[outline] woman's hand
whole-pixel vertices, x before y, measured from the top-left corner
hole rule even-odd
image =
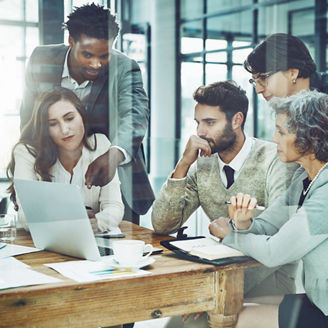
[[[211,222],[209,226],[209,230],[212,235],[218,238],[220,238],[222,239],[228,235],[231,231],[232,230],[229,224],[229,218],[221,217]]]
[[[100,232],[99,231],[97,219],[94,212],[92,210],[88,210],[87,212],[88,214],[93,232],[94,233]]]
[[[254,215],[254,210],[257,204],[257,199],[247,194],[239,193],[237,195],[230,198],[231,204],[228,209],[230,218],[232,219],[238,230],[246,230],[250,227],[251,223],[251,219]]]

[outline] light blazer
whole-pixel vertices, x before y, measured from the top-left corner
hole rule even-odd
[[[142,142],[148,125],[149,117],[148,100],[143,87],[140,69],[137,63],[113,48],[111,59],[107,70],[94,81],[89,98],[83,103],[87,109],[91,128],[88,134],[97,133],[103,133],[109,138],[113,146],[120,146],[133,158],[129,163],[119,166],[118,171],[122,193],[128,205],[138,214],[145,214],[155,198],[146,172],[142,146]],[[41,93],[61,84],[62,73],[65,57],[69,47],[62,44],[42,46],[35,48],[31,56],[26,70],[24,95],[20,112],[22,128],[31,116],[36,97]]]
[[[299,168],[295,173],[289,188],[286,193],[276,200],[274,204],[256,218],[249,229],[244,231],[232,231],[223,239],[223,243],[238,249],[251,256],[268,267],[286,264],[301,259],[303,263],[303,282],[305,291],[309,298],[324,314],[328,316],[328,263],[327,259],[328,249],[328,221],[327,217],[328,209],[327,197],[328,191],[328,168],[324,169],[313,184],[305,198],[302,207],[298,208],[298,203],[303,187],[303,180],[308,176],[303,168]]]

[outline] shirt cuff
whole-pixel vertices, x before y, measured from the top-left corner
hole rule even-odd
[[[132,158],[131,157],[124,149],[118,146],[113,146],[110,148],[116,148],[118,149],[123,153],[124,159],[120,164],[121,165],[126,164],[130,162]]]

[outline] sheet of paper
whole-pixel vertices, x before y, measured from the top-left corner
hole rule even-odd
[[[57,263],[50,263],[45,265],[55,270],[61,274],[65,276],[78,282],[83,282],[94,281],[104,279],[109,279],[131,277],[144,275],[151,274],[150,272],[143,270],[132,271],[130,270],[121,270],[113,267],[106,263],[106,258],[108,257],[103,257],[102,260],[96,261],[80,260],[82,261],[73,261]]]
[[[40,249],[32,247],[28,247],[19,245],[11,244],[8,243],[6,246],[0,249],[0,259],[2,258],[24,254],[28,253],[41,251]]]
[[[210,246],[214,246],[218,245],[218,242],[210,238],[205,237],[207,238],[192,239],[186,240],[179,240],[171,242],[171,245],[175,246],[185,251],[189,252],[194,248],[205,247]]]
[[[38,272],[31,270],[29,266],[18,260],[13,258],[6,258],[0,259],[0,289],[4,289],[25,286],[35,285],[60,282],[61,280]]]
[[[13,257],[6,257],[8,258],[4,258],[0,259],[0,275],[1,277],[1,272],[5,270],[13,270],[11,271],[22,269],[29,268],[29,266]]]

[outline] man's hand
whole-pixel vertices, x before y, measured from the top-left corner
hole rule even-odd
[[[229,218],[221,217],[211,222],[209,226],[209,230],[212,235],[218,238],[222,239],[226,237],[231,231],[232,230],[229,224]]]
[[[198,155],[210,157],[211,155],[211,147],[207,141],[193,134],[189,139],[186,146],[182,157],[179,161],[172,176],[174,178],[184,178],[187,174],[190,167],[197,159]]]
[[[230,199],[231,204],[228,209],[230,218],[233,220],[236,226],[240,230],[246,230],[250,227],[251,223],[251,219],[254,215],[254,210],[257,204],[257,200],[249,195],[248,194],[238,193],[237,196],[232,196]]]
[[[110,148],[110,150],[105,153],[94,160],[89,166],[87,171],[85,175],[85,183],[89,189],[94,185],[97,186],[103,186],[109,183],[113,178],[115,174],[117,168],[120,163],[124,160],[124,156],[122,152],[117,148]]]

